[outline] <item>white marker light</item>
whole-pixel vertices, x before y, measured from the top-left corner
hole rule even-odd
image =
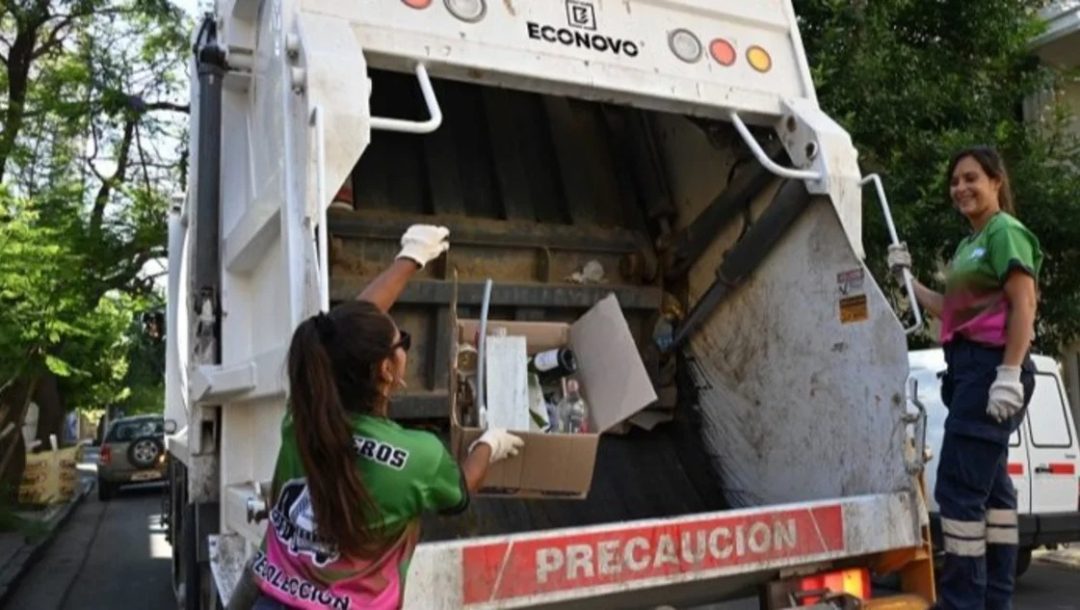
[[[702,46],[698,38],[690,31],[683,29],[673,30],[669,35],[669,46],[674,54],[681,60],[688,63],[695,63],[702,57]]]
[[[485,16],[486,10],[486,5],[484,0],[445,0],[445,4],[449,12],[457,18],[465,22],[474,23],[480,21]]]

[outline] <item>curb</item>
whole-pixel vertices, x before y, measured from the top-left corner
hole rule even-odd
[[[1062,551],[1048,551],[1037,554],[1034,558],[1035,561],[1073,569],[1080,569],[1080,554],[1075,550]]]
[[[52,521],[50,530],[41,539],[34,543],[24,543],[21,549],[14,554],[7,564],[0,566],[0,607],[3,607],[9,594],[14,590],[22,576],[41,556],[73,512],[89,494],[93,487],[92,483],[83,485],[81,491],[59,511]]]

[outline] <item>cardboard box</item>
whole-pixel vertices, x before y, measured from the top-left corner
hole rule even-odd
[[[590,434],[565,434],[512,431],[526,442],[519,455],[492,466],[479,493],[490,496],[560,499],[582,499],[587,497],[592,480],[600,434],[614,427],[658,399],[615,295],[608,295],[572,324],[546,322],[488,321],[488,336],[497,328],[506,328],[508,334],[526,337],[528,354],[563,346],[573,348],[578,366],[577,377],[588,408]],[[463,460],[471,444],[483,433],[482,429],[464,426],[457,398],[457,343],[472,343],[479,329],[479,320],[456,320],[456,306],[452,305],[451,378],[451,446],[456,457]]]

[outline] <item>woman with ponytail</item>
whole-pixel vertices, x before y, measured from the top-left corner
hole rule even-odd
[[[523,441],[501,430],[488,430],[459,467],[434,434],[404,429],[388,418],[391,394],[403,384],[410,337],[386,314],[413,274],[448,249],[447,228],[415,224],[404,234],[399,257],[353,301],[305,320],[295,331],[288,354],[289,407],[282,429],[282,445],[275,468],[272,503],[265,542],[250,566],[261,594],[255,608],[314,608],[387,609],[400,608],[407,566],[419,537],[419,518],[424,511],[459,512],[468,506],[469,492],[477,490],[490,464],[516,454]]]

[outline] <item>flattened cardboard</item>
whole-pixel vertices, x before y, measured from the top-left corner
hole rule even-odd
[[[603,299],[570,326],[570,342],[579,366],[578,374],[596,431],[607,431],[658,399],[616,297],[612,294]]]
[[[551,434],[523,431],[515,431],[526,443],[518,455],[491,466],[479,495],[557,499],[581,499],[586,497],[591,486],[600,434],[645,408],[657,398],[616,298],[612,295],[602,300],[572,325],[548,322],[488,321],[489,334],[499,327],[506,328],[508,334],[526,336],[528,354],[568,345],[575,353],[582,390],[589,407],[590,434]],[[455,392],[451,391],[451,446],[456,456],[461,459],[465,457],[471,444],[484,432],[480,428],[463,427]],[[456,304],[452,304],[451,387],[457,388],[457,342],[472,342],[480,326],[477,320],[456,320]]]

